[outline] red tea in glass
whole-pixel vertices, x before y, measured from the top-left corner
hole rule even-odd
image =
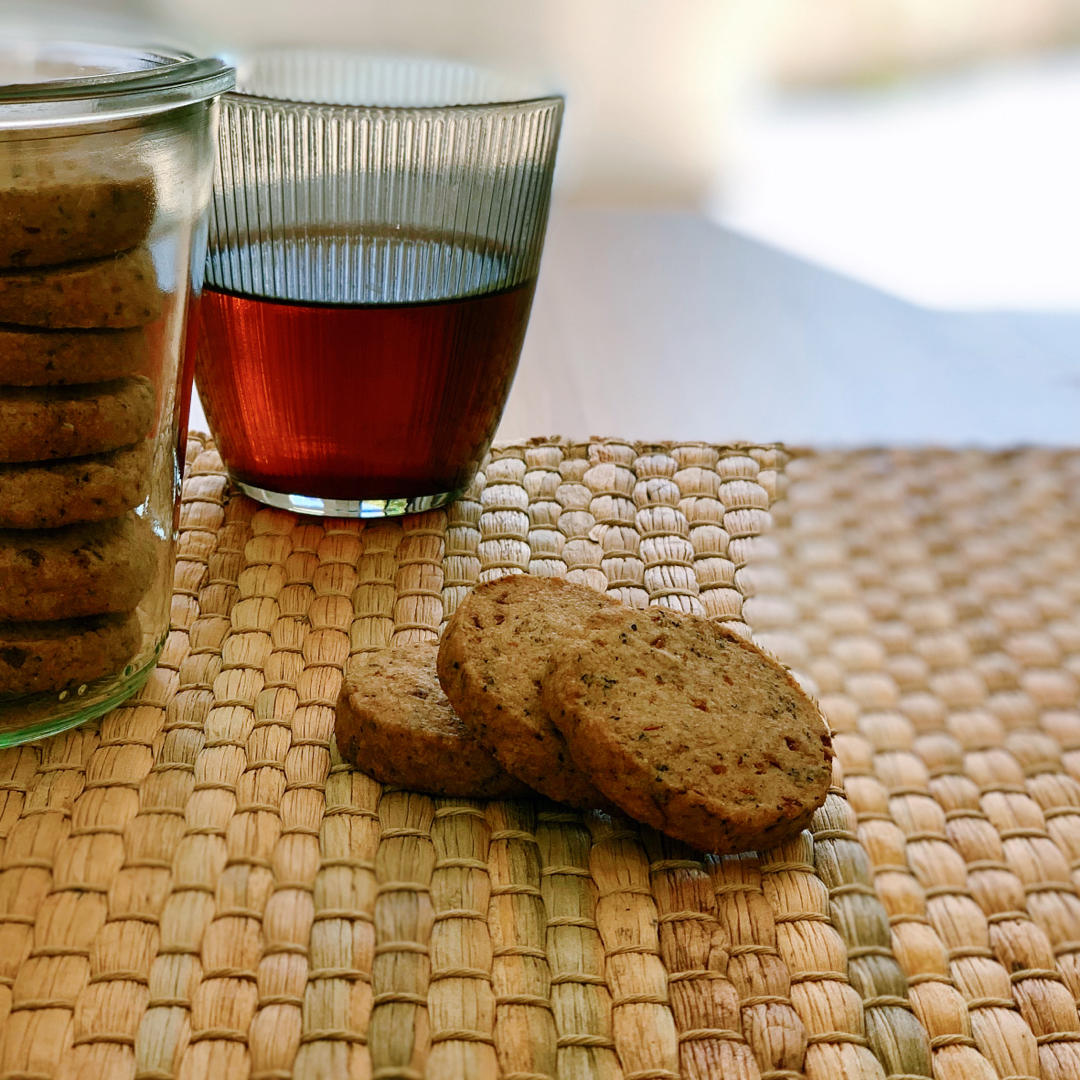
[[[238,63],[238,92],[223,101],[205,288],[200,304],[196,383],[229,475],[250,495],[271,505],[322,515],[381,516],[444,505],[467,485],[490,444],[509,392],[529,316],[544,235],[562,106],[559,96],[514,94],[503,79],[454,62],[379,59],[313,50],[275,50]]]
[[[293,493],[324,500],[395,500],[452,495],[468,483],[492,439],[516,369],[534,290],[532,279],[517,286],[444,300],[378,304],[295,303],[207,287],[201,299],[196,377],[218,445],[234,479],[257,495],[263,491]]]

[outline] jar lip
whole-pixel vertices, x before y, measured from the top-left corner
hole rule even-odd
[[[186,51],[160,46],[106,45],[91,42],[15,35],[0,41],[0,128],[98,121],[167,109],[211,98],[233,87],[235,72],[226,61],[214,57],[200,58]]]
[[[116,70],[103,70],[97,74],[28,81],[0,82],[0,104],[33,100],[53,100],[105,95],[183,85],[218,75],[230,66],[218,58],[199,58],[185,51],[159,46],[136,47],[99,45],[87,42],[33,38],[8,40],[0,48],[0,64],[6,56],[26,56],[32,50],[44,58],[48,56],[58,61],[103,67],[115,66]],[[137,67],[118,66],[137,63]]]

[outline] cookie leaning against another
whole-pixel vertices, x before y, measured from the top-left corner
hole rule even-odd
[[[142,502],[149,489],[151,454],[150,442],[143,440],[138,444],[102,454],[43,463],[17,464],[0,464],[0,528],[29,529],[54,528],[72,524],[99,521],[118,516]]]
[[[163,311],[163,295],[157,281],[152,258],[147,247],[140,247],[113,257],[49,268],[0,271],[0,323],[47,328],[129,328],[143,326],[158,318]]]
[[[142,635],[141,626],[137,613],[132,613],[48,622],[0,623],[0,695],[22,695],[56,691],[96,679],[119,670],[138,650]]]
[[[155,405],[154,386],[146,376],[133,376],[111,382],[74,387],[20,388],[0,387],[0,462],[44,461],[98,454],[134,444],[145,437],[153,424]]]
[[[513,575],[479,585],[463,599],[446,626],[438,654],[438,677],[447,697],[481,742],[509,773],[553,800],[581,808],[608,808],[609,802],[570,757],[563,737],[551,722],[540,699],[541,678],[554,643],[561,639],[576,639],[585,620],[606,609],[619,608],[617,602],[587,587],[555,578]]]
[[[829,733],[820,711],[778,662],[730,630],[704,619],[652,608],[645,611],[624,609],[596,614],[578,640],[567,640],[555,647],[543,683],[543,701],[552,719],[565,736],[573,759],[609,799],[632,817],[705,851],[724,853],[770,847],[803,829],[825,798],[830,782],[833,753]]]
[[[46,530],[0,530],[0,622],[46,621],[133,610],[151,584],[156,566],[156,542],[149,522],[130,511],[126,516],[98,523]]]
[[[337,710],[336,731],[338,747],[343,757],[379,781],[440,795],[503,798],[532,794],[526,786],[508,775],[471,735],[451,707],[439,685],[435,670],[436,643],[416,643],[363,654],[350,661]]]
[[[120,330],[54,330],[0,326],[0,384],[22,387],[71,385],[107,381],[130,375],[146,369],[150,354],[148,338],[143,328]]]

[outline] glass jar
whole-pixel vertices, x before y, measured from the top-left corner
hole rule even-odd
[[[223,61],[158,50],[9,38],[0,43],[0,747],[51,734],[106,712],[138,689],[150,674],[168,631],[183,445],[192,373],[184,345],[188,304],[201,287],[205,257],[207,208],[214,161],[217,96],[233,86],[234,72]]]

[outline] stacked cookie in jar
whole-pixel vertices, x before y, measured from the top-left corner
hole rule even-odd
[[[229,64],[167,48],[59,39],[11,29],[0,37],[0,748],[36,739],[102,715],[134,694],[150,678],[170,632],[182,457],[191,365],[185,331],[205,266],[206,217],[215,156],[217,100],[235,81]]]
[[[149,493],[157,398],[153,379],[152,324],[162,316],[163,302],[147,240],[154,214],[154,186],[149,174],[87,169],[73,162],[43,163],[14,156],[0,189],[0,696],[85,693],[88,686],[123,669],[139,650],[144,634],[137,607],[155,576],[157,551],[150,519],[139,511]]]

